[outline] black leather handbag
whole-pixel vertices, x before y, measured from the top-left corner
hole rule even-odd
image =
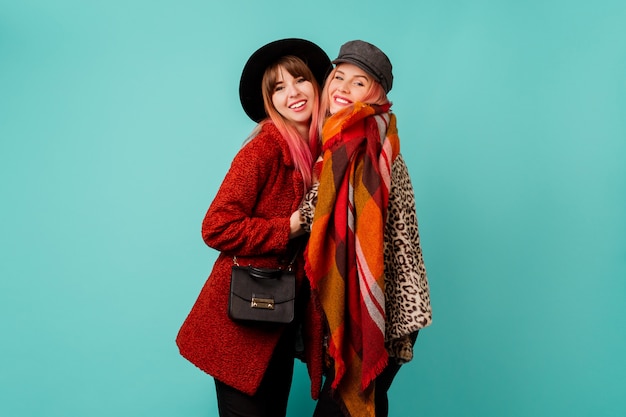
[[[240,266],[235,258],[232,266],[228,315],[232,320],[251,323],[258,322],[290,324],[294,319],[295,312],[296,282],[295,273],[292,268],[295,261],[295,256],[285,269],[279,268],[259,268],[251,266]]]

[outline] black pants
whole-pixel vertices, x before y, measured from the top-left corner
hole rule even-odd
[[[375,380],[374,403],[375,401],[375,417],[387,417],[389,409],[388,395],[388,391],[395,377],[400,369],[401,365],[394,360],[390,360],[388,364],[379,376]],[[344,417],[340,404],[331,396],[331,385],[333,381],[332,377],[327,377],[322,388],[322,390],[314,412],[313,417]],[[415,343],[418,331],[411,335],[412,343]]]
[[[287,404],[293,376],[294,364],[294,333],[288,329],[281,338],[274,352],[260,386],[255,395],[251,396],[225,384],[217,380],[215,382],[219,414],[220,417],[286,417]]]

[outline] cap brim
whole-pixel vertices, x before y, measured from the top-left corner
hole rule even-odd
[[[356,66],[367,73],[374,78],[377,82],[381,82],[381,78],[377,76],[375,71],[364,62],[361,60],[348,57],[338,58],[332,61],[332,64],[337,65],[343,63],[351,64]]]
[[[266,68],[284,56],[293,55],[303,60],[309,67],[320,86],[322,86],[327,75],[332,66],[329,57],[319,46],[307,40],[295,38],[289,38],[271,42],[260,48],[251,55],[243,69],[240,81],[239,89],[240,101],[245,112],[253,121],[258,122],[267,117],[264,107],[261,86],[263,76]]]

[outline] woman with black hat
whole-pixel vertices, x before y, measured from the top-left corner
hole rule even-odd
[[[387,391],[402,364],[411,360],[418,331],[431,323],[432,317],[428,283],[420,245],[414,195],[408,171],[401,154],[395,116],[387,96],[393,85],[392,65],[388,57],[377,47],[367,42],[356,40],[345,43],[334,61],[335,67],[327,78],[322,94],[322,154],[314,170],[318,178],[300,210],[310,226],[310,235],[305,255],[305,267],[311,286],[312,307],[319,306],[308,314],[311,344],[318,351],[310,350],[308,364],[314,398],[320,392],[314,417],[386,417],[388,413]],[[327,378],[320,391],[323,372]]]
[[[264,45],[250,57],[243,70],[240,82],[240,99],[244,110],[251,119],[259,123],[235,157],[202,223],[202,235],[206,244],[220,252],[209,277],[178,334],[176,341],[182,355],[199,368],[214,377],[220,416],[243,416],[278,417],[286,415],[287,402],[292,380],[297,323],[269,326],[249,325],[231,320],[228,315],[229,289],[234,256],[240,265],[250,265],[261,268],[279,268],[296,252],[302,232],[298,208],[304,194],[311,185],[313,163],[318,153],[318,123],[320,86],[331,67],[329,57],[316,45],[303,39],[284,39]],[[303,260],[301,252],[295,262],[298,297],[296,307],[309,297],[304,281]]]

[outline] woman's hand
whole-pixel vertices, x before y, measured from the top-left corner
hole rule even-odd
[[[302,227],[303,219],[301,219],[300,212],[301,211],[297,210],[290,216],[290,231],[289,238],[291,239],[299,236],[305,233],[305,231]]]

